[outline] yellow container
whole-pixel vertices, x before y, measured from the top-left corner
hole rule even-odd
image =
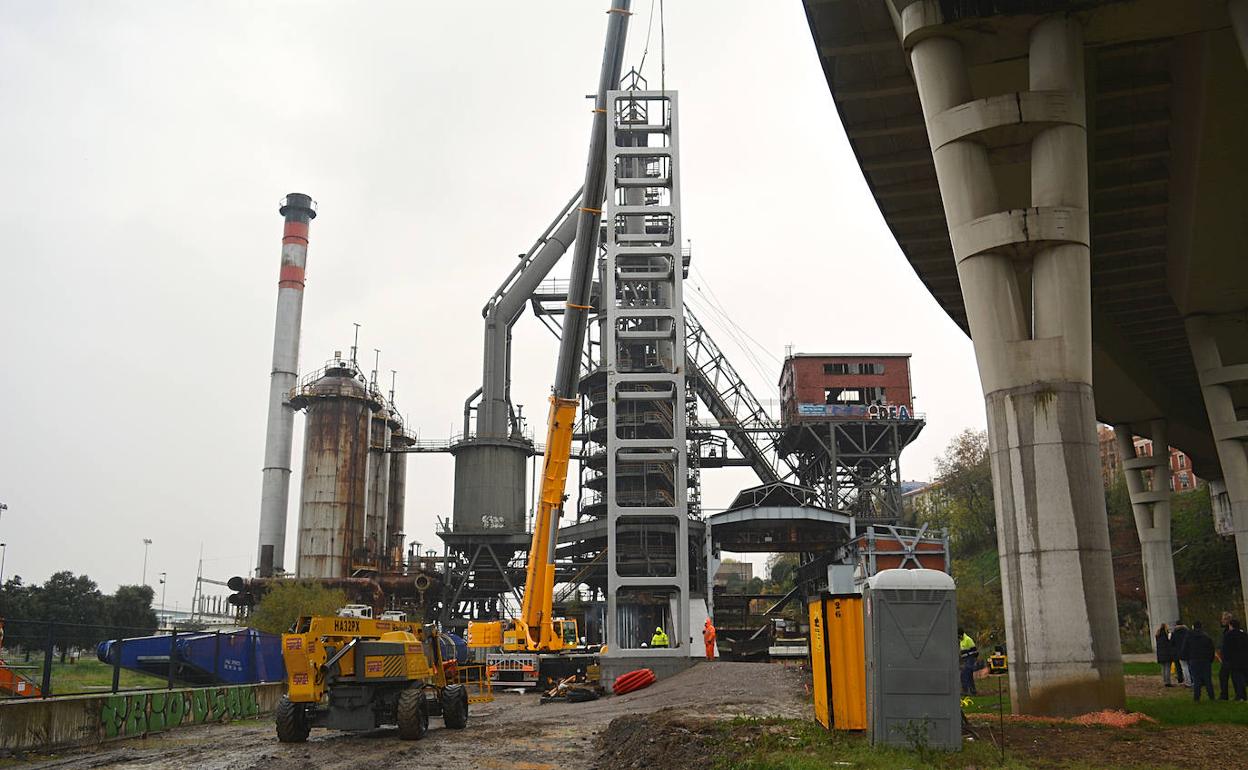
[[[814,682],[814,701],[816,718],[825,728],[843,730],[863,730],[867,729],[864,636],[861,596],[856,594],[827,595],[808,603],[810,626],[810,649]]]

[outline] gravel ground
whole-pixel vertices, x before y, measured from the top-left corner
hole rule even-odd
[[[334,765],[355,768],[465,768],[533,770],[587,770],[599,766],[595,739],[615,717],[666,710],[700,717],[773,716],[812,718],[811,704],[800,671],[777,664],[704,662],[641,691],[581,704],[555,703],[540,705],[536,696],[500,692],[494,703],[474,706],[466,731],[447,730],[433,719],[429,735],[419,742],[400,741],[392,727],[358,735],[316,729],[306,744],[280,744],[269,720],[186,728],[142,738],[119,741],[51,756],[28,756],[22,766],[41,768],[203,768],[210,770],[277,770]]]

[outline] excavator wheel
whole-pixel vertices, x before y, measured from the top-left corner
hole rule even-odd
[[[300,704],[295,704],[290,701],[288,696],[283,695],[276,706],[275,713],[276,730],[280,742],[293,743],[306,741],[310,732],[310,727],[304,707]]]
[[[401,692],[397,704],[397,718],[400,738],[404,740],[418,740],[424,737],[428,731],[429,717],[425,704],[425,697],[420,687],[413,687]]]
[[[466,727],[468,720],[468,693],[462,684],[455,685],[449,685],[443,689],[441,697],[444,723],[447,728],[456,729],[462,729]]]

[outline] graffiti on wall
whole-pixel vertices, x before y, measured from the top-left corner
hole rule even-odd
[[[861,418],[876,420],[912,420],[910,409],[906,405],[886,404],[877,402],[869,405],[823,404],[811,404],[803,403],[798,405],[798,414],[804,416],[819,416]]]
[[[184,725],[220,722],[257,716],[260,710],[257,692],[255,686],[238,686],[120,694],[107,697],[101,705],[100,722],[104,738],[136,736]]]

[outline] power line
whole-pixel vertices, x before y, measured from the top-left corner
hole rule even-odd
[[[655,0],[651,0],[651,4],[646,36],[642,55],[637,70],[639,76],[644,72],[644,66],[648,52],[651,36],[651,32],[653,24],[654,16]]]
[[[663,0],[659,0],[660,20],[660,55],[661,69],[660,90],[665,92],[665,28]]]

